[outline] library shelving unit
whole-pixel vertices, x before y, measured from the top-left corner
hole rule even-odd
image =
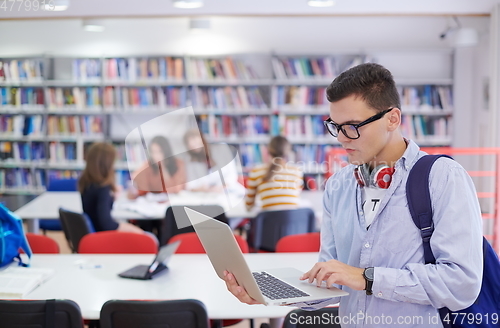
[[[0,193],[38,193],[44,191],[47,181],[53,177],[77,176],[84,166],[84,150],[91,143],[100,140],[112,141],[118,152],[116,167],[117,180],[124,186],[129,178],[125,154],[132,156],[133,166],[139,165],[145,160],[140,145],[125,144],[125,135],[114,133],[121,124],[122,131],[128,129],[124,121],[140,122],[176,109],[192,106],[199,126],[210,142],[227,142],[238,149],[245,172],[268,157],[266,145],[272,135],[284,134],[293,144],[293,160],[303,166],[307,187],[320,188],[327,170],[326,155],[330,148],[339,144],[325,132],[322,121],[330,115],[324,89],[340,72],[359,63],[369,60],[367,56],[358,54],[304,56],[268,54],[243,54],[227,56],[172,56],[166,55],[125,57],[76,58],[39,56],[0,59]],[[405,79],[397,82],[402,97],[403,125],[404,134],[426,146],[448,146],[451,142],[451,121],[453,114],[452,79]]]

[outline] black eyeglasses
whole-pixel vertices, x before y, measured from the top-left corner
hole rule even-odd
[[[338,124],[334,122],[329,118],[323,122],[329,133],[334,137],[338,137],[339,131],[341,131],[347,138],[352,139],[357,139],[360,137],[359,128],[365,125],[380,119],[387,113],[391,111],[394,107],[389,108],[389,109],[382,111],[362,122],[357,124]]]

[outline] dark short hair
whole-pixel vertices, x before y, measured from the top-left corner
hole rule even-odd
[[[353,95],[365,101],[369,106],[378,111],[382,111],[392,107],[401,108],[400,97],[393,77],[390,71],[381,65],[374,63],[364,63],[349,69],[341,73],[326,89],[327,98],[329,102],[336,102]]]

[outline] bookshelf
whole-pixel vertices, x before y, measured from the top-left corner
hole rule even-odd
[[[156,116],[180,108],[192,106],[199,126],[210,142],[225,142],[238,148],[245,172],[268,157],[266,145],[272,135],[284,134],[293,144],[293,160],[303,167],[307,185],[320,187],[327,169],[326,156],[330,148],[336,146],[336,140],[327,135],[322,122],[330,115],[325,93],[326,86],[343,70],[371,59],[362,54],[312,55],[243,54],[227,56],[163,56],[72,58],[60,57],[0,58],[0,189],[0,193],[39,193],[45,190],[46,183],[50,177],[76,177],[84,167],[83,150],[93,142],[100,140],[112,141],[118,152],[116,167],[117,182],[125,186],[128,179],[126,152],[133,154],[133,166],[139,166],[145,159],[138,144],[125,146],[126,131]],[[410,78],[397,81],[402,100],[403,133],[423,146],[451,146],[453,107],[452,78]]]

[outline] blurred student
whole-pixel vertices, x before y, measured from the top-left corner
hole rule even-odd
[[[78,188],[81,195],[83,212],[88,215],[96,231],[117,230],[130,232],[141,233],[144,231],[136,226],[126,222],[115,222],[111,216],[111,212],[117,189],[115,182],[114,164],[116,156],[116,152],[113,146],[107,143],[94,143],[88,150],[86,157],[86,166],[82,173],[78,183]]]
[[[134,184],[138,192],[129,192],[129,198],[133,198],[147,194],[149,192],[157,193],[161,192],[176,193],[183,189],[186,181],[186,172],[184,162],[173,155],[172,149],[169,141],[164,136],[156,136],[151,141],[149,147],[149,152],[151,163],[147,162],[131,174],[131,178],[134,180]]]
[[[299,207],[299,198],[303,185],[303,173],[299,168],[291,163],[287,162],[287,157],[291,150],[291,145],[285,137],[281,136],[275,136],[271,140],[268,146],[268,152],[270,156],[269,163],[262,164],[255,167],[249,172],[247,183],[246,196],[246,204],[247,210],[251,210],[255,203],[256,198],[261,200],[262,210],[278,210],[293,209]]]
[[[208,145],[203,135],[196,129],[189,129],[184,136],[184,143],[187,149],[188,160],[186,162],[186,172],[187,178],[186,189],[192,191],[215,192],[222,192],[225,185],[227,191],[244,195],[245,190],[242,184],[238,183],[238,171],[237,164],[229,146],[225,144],[216,144]],[[222,172],[224,182],[224,187],[219,173],[219,168]]]

